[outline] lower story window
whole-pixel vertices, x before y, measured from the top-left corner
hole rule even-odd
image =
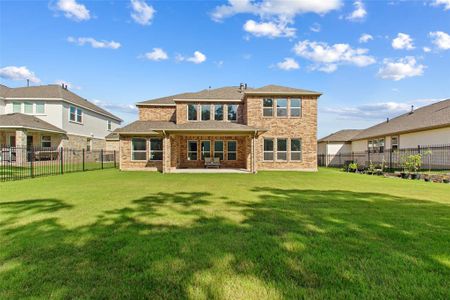
[[[146,146],[147,144],[146,139],[142,138],[133,138],[132,141],[132,160],[139,161],[146,161],[147,157],[146,150],[147,150]]]
[[[287,160],[287,139],[277,139],[277,160]]]
[[[230,161],[237,160],[237,142],[235,141],[228,141],[227,148],[227,160],[232,160]]]
[[[187,159],[193,161],[191,160],[196,160],[198,159],[197,154],[197,149],[198,145],[197,141],[188,141],[188,149],[187,155],[188,155]]]
[[[204,160],[206,156],[207,159],[208,158],[210,157],[211,145],[210,141],[208,140],[204,140],[206,141],[201,141],[201,159]]]
[[[214,144],[214,157],[218,157],[221,160],[225,159],[224,158],[223,146],[224,147],[223,141],[215,141]]]
[[[291,139],[290,146],[290,160],[293,161],[298,161],[302,160],[301,145],[301,139]]]
[[[163,142],[161,138],[151,138],[150,141],[150,160],[155,161],[161,161],[163,158]]]
[[[92,140],[91,138],[87,138],[86,143],[86,151],[88,151],[88,152],[92,150]]]
[[[42,136],[41,139],[41,147],[44,148],[51,148],[51,136]]]
[[[274,148],[273,139],[264,139],[264,159],[265,161],[269,161],[274,159]]]

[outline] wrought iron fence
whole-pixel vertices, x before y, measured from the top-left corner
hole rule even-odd
[[[97,170],[111,168],[116,168],[118,165],[116,151],[94,150],[88,151],[84,149],[46,148],[0,146],[0,181],[4,181],[17,180],[52,175],[60,175],[65,173],[80,172],[91,170]]]
[[[371,163],[375,165],[382,165],[391,170],[398,170],[402,169],[402,164],[408,156],[420,154],[421,156],[422,164],[421,168],[424,170],[450,170],[450,145],[434,145],[430,146],[420,146],[416,148],[396,149],[386,149],[380,152],[370,152],[366,151],[362,152],[340,153],[332,155],[318,154],[318,166],[337,167],[344,167],[353,161],[362,167],[368,167]]]

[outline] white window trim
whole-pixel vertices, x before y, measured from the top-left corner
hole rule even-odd
[[[12,113],[22,113],[23,109],[22,111],[23,104],[22,106],[22,102],[14,101],[13,100],[11,109]],[[14,109],[14,104],[19,104],[19,112],[15,112]]]
[[[227,151],[226,155],[227,161],[237,161],[238,159],[238,141],[236,140],[228,140],[227,143]],[[235,142],[236,146],[236,150],[234,151],[229,151],[229,142]],[[234,160],[229,160],[228,158],[228,154],[231,153],[235,153],[236,159]],[[224,157],[225,159],[225,154]]]
[[[276,140],[275,138],[265,137],[267,138],[263,138],[262,149],[263,147],[263,162],[271,162],[275,161],[275,146]],[[264,140],[272,140],[272,146],[273,144],[272,151],[267,151],[265,150],[264,145]],[[266,160],[265,158],[265,154],[266,152],[268,153],[272,152],[273,154],[273,158],[270,160]]]
[[[187,157],[186,157],[188,161],[197,161],[199,160],[198,151],[199,153],[198,148],[199,148],[198,145],[199,145],[198,140],[188,140],[187,143]],[[192,160],[189,158],[189,154],[192,153],[194,153],[194,151],[190,151],[189,148],[189,143],[191,142],[195,142],[197,146],[196,149],[195,154],[196,152],[196,160]]]
[[[199,120],[199,105],[198,103],[194,103],[194,104],[189,103],[187,104],[186,105],[186,120],[189,122],[198,122]],[[189,106],[192,105],[196,107],[196,120],[190,120],[189,117]],[[201,118],[201,115],[200,116]]]
[[[23,113],[29,115],[33,115],[35,111],[34,107],[34,103],[29,101],[25,101],[24,103],[23,101]],[[26,112],[26,109],[27,105],[25,104],[31,104],[31,112]]]
[[[275,116],[278,118],[288,118],[289,114],[288,105],[289,99],[287,98],[276,98],[274,104],[275,102]],[[286,109],[286,115],[284,116],[279,116],[278,114],[278,110],[279,108],[282,109]],[[286,106],[281,107],[278,107],[278,100],[286,100]]]
[[[204,150],[203,152],[202,147],[202,143],[205,142],[209,142],[210,148],[209,152],[210,156],[208,157],[211,157],[211,140],[200,140],[200,160],[203,161],[205,160],[203,159],[202,158]]]
[[[227,109],[226,120],[230,122],[238,122],[239,116],[239,104],[227,104]],[[236,120],[229,120],[228,116],[229,112],[229,106],[231,106],[234,105],[237,107],[236,112]]]
[[[49,135],[41,135],[41,148],[51,148],[52,146],[52,137]],[[45,137],[50,137],[50,140],[48,141],[44,141],[46,142],[50,142],[50,147],[44,147],[43,144],[44,140],[43,138]]]
[[[225,119],[225,104],[217,103],[212,105],[213,109],[212,110],[212,114],[214,118],[211,120],[220,121],[224,121]],[[222,120],[216,120],[216,106],[222,106]]]
[[[302,138],[298,138],[294,137],[289,139],[289,161],[299,162],[303,161],[302,148]],[[292,145],[291,147],[292,140],[299,140],[300,142],[300,150],[298,151],[292,151]],[[298,153],[300,154],[300,158],[299,160],[295,159],[292,159],[292,154]]]
[[[214,140],[213,154],[212,158],[213,156],[214,158],[216,153],[221,153],[224,161],[225,159],[225,142],[222,140]],[[217,142],[222,142],[222,151],[216,151],[215,148],[215,143]]]
[[[146,138],[142,138],[136,137],[131,139],[130,148],[131,152],[131,161],[134,162],[141,162],[146,161],[148,160],[147,153],[147,146],[148,140]],[[133,150],[133,140],[136,139],[141,139],[145,140],[146,149],[144,150]],[[137,152],[141,153],[144,152],[146,153],[145,158],[146,159],[140,160],[133,159],[133,152]]]
[[[294,118],[301,118],[303,113],[303,105],[302,98],[289,98],[289,117]],[[292,100],[299,100],[300,104],[300,106],[298,107],[294,107],[291,106]],[[300,109],[299,116],[294,116],[292,115],[292,111],[293,107],[294,109]]]
[[[284,162],[288,161],[288,148],[289,140],[290,139],[281,137],[282,138],[276,138],[276,155],[275,160],[278,161]],[[278,148],[278,141],[281,140],[285,140],[286,142],[286,151],[279,151]],[[286,159],[279,159],[278,157],[278,153],[285,153]]]
[[[396,148],[397,150],[400,149],[400,136],[398,135],[395,136],[391,136],[391,149],[393,149],[393,145],[395,144],[392,143],[392,139],[395,138],[397,139],[397,143],[395,145],[398,147]]]
[[[112,131],[112,121],[111,120],[107,120],[107,131]]]
[[[156,161],[162,161],[163,159],[163,154],[164,156],[163,150],[152,150],[151,147],[151,142],[152,138],[154,140],[156,139],[161,140],[162,145],[162,147],[164,142],[163,138],[155,137],[148,139],[148,143],[149,155],[148,160],[153,162]],[[154,159],[151,159],[152,153],[152,152],[159,153],[159,151],[162,155],[162,159],[158,160]]]
[[[69,114],[69,122],[79,124],[83,124],[84,118],[84,113],[82,109],[76,106],[70,105],[69,108],[68,112]],[[72,107],[75,108],[75,120],[71,120],[71,112],[70,112]],[[78,110],[80,110],[81,114],[81,122],[78,122],[77,120],[78,112],[77,114]]]
[[[212,118],[211,117],[212,113],[211,104],[199,104],[200,110],[200,121],[210,121],[214,119]],[[205,120],[203,118],[203,107],[208,107],[209,105],[209,119]]]

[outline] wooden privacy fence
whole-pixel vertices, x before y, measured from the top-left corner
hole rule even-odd
[[[339,153],[331,155],[319,154],[318,157],[318,166],[335,167],[343,167],[349,163],[354,162],[361,166],[368,167],[370,163],[377,165],[384,164],[385,167],[393,170],[402,169],[402,163],[408,156],[413,155],[420,154],[422,161],[422,170],[450,170],[450,145],[434,145],[430,146],[418,146],[417,148],[395,149],[387,149],[382,151],[374,152],[365,151],[361,152]]]
[[[116,151],[94,150],[88,151],[84,149],[47,148],[0,146],[0,181],[4,181],[17,180],[52,175],[60,175],[65,173],[80,172],[92,170],[98,170],[118,167]]]

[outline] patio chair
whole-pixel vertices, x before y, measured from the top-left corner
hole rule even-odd
[[[205,157],[205,167],[208,168],[219,168],[220,166],[220,159],[217,157],[213,158]]]

